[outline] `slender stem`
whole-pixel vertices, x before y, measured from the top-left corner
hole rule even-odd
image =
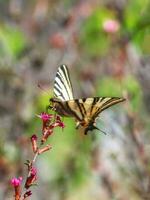
[[[38,150],[42,145],[41,143],[40,146],[38,148],[36,153],[35,153],[31,163],[29,167],[29,171],[26,179],[27,181],[27,179],[30,175],[32,167],[36,160],[38,155]],[[27,191],[26,187],[25,189],[25,184],[24,187],[22,194],[24,193],[24,195]],[[23,200],[27,199],[23,197],[23,199],[21,200]],[[26,181],[25,182],[26,184]]]
[[[31,166],[34,164],[37,158],[38,154],[38,149],[40,148],[38,148],[36,153],[35,154],[31,163]],[[41,145],[40,146],[41,148]]]

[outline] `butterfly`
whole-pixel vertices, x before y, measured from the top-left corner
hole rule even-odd
[[[83,126],[84,128],[84,134],[87,134],[88,131],[93,131],[91,130],[96,129],[101,130],[96,127],[96,120],[101,112],[115,104],[122,102],[126,99],[118,97],[97,97],[85,98],[75,99],[73,96],[73,91],[69,73],[68,69],[66,65],[61,65],[58,69],[56,75],[54,83],[54,97],[50,99],[50,108],[51,108],[55,111],[61,116],[71,117],[75,118],[76,122],[76,128]]]

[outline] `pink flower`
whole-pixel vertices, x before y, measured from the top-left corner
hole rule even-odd
[[[12,178],[11,180],[11,184],[15,187],[16,187],[20,186],[22,181],[22,177],[18,177],[20,178]]]
[[[14,194],[15,197],[15,200],[19,200],[21,195],[21,189],[22,177],[18,177],[20,178],[12,178],[11,180],[11,184],[14,188],[15,192],[15,196]]]
[[[118,21],[116,20],[110,19],[108,19],[104,21],[102,27],[103,25],[103,30],[108,33],[114,33],[118,31],[120,27],[120,25]]]
[[[52,114],[44,113],[39,114],[41,115],[37,115],[38,117],[42,119],[43,125],[42,130],[44,130],[49,124],[50,123],[50,119],[54,118],[53,117],[53,115]]]
[[[52,114],[42,113],[39,115],[37,116],[39,117],[45,122],[51,119],[53,115]]]

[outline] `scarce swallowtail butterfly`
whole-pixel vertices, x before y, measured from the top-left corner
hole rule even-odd
[[[83,126],[84,128],[84,135],[85,133],[86,135],[89,130],[98,129],[96,126],[96,120],[99,114],[106,109],[116,104],[124,101],[125,99],[124,98],[116,97],[97,97],[85,98],[75,99],[73,96],[73,91],[68,69],[66,65],[61,65],[58,69],[56,75],[54,83],[54,98],[50,98],[50,107],[54,110],[61,116],[71,117],[75,118],[76,122],[76,127]]]

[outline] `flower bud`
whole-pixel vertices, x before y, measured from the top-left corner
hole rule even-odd
[[[38,150],[38,154],[40,154],[49,150],[52,148],[51,145],[46,145],[46,146]]]
[[[18,177],[20,178],[12,178],[11,181],[11,185],[14,186],[15,192],[15,200],[20,200],[21,192],[21,186],[20,188],[22,181],[22,177]]]
[[[37,145],[37,136],[35,134],[31,136],[31,140],[33,152],[36,153],[38,148]]]

